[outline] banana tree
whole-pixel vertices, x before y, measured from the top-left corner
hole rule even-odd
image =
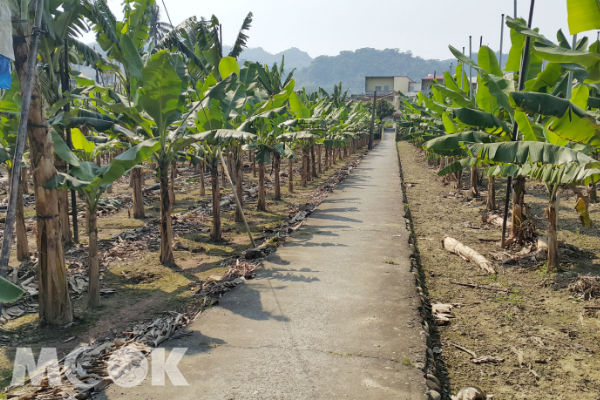
[[[214,130],[202,132],[198,136],[203,145],[204,159],[209,168],[211,175],[211,186],[213,214],[212,224],[210,236],[211,240],[217,242],[222,240],[221,222],[220,213],[220,192],[218,174],[219,161],[222,160],[222,155],[223,149],[231,145],[231,143],[241,143],[250,141],[256,138],[254,134],[247,132],[229,129],[214,129]],[[238,207],[242,206],[238,202]]]
[[[253,83],[256,67],[250,64],[240,68],[234,57],[222,57],[218,66],[218,75],[212,73],[203,81],[199,81],[196,87],[196,93],[198,108],[194,115],[195,126],[203,138],[202,144],[205,152],[205,161],[211,172],[211,182],[213,201],[213,223],[211,231],[211,241],[221,241],[220,202],[218,175],[218,167],[221,154],[225,149],[229,150],[233,149],[235,154],[235,167],[240,169],[232,174],[235,179],[237,199],[241,199],[241,148],[242,144],[255,137],[252,133],[247,132],[243,129],[253,121],[248,119],[248,110],[256,110],[256,103],[258,99]],[[237,213],[242,213],[240,200]],[[246,118],[246,124],[241,123]]]
[[[40,62],[38,69],[42,92],[47,103],[54,105],[59,102],[66,112],[70,106],[68,102],[64,101],[66,95],[71,91],[70,82],[71,63],[85,64],[94,66],[104,58],[92,48],[79,40],[82,33],[87,32],[88,28],[85,18],[87,13],[86,5],[88,1],[66,0],[48,2],[43,17],[46,34],[41,37],[40,44],[38,51]],[[59,210],[63,241],[65,245],[71,244],[73,240],[69,223],[68,208],[68,195],[67,191],[60,191],[59,196]],[[58,158],[55,166],[61,171],[66,171],[66,165]],[[76,221],[77,215],[76,208],[73,212],[73,222],[74,234],[77,227]],[[69,136],[68,127],[62,135],[69,143]],[[72,204],[75,209],[76,199],[73,191],[72,196]]]
[[[302,186],[306,186],[310,176],[309,152],[311,147],[316,139],[316,135],[309,131],[296,131],[292,132],[288,132],[284,133],[279,137],[281,141],[286,142],[299,147],[301,151],[302,155],[301,180]],[[291,162],[292,158],[289,157],[290,161],[289,175],[289,179],[293,180],[293,170]]]
[[[190,110],[184,117],[185,105],[184,92],[187,88],[187,78],[181,56],[162,50],[148,57],[143,67],[142,72],[144,86],[139,89],[138,106],[148,114],[154,124],[151,130],[151,136],[159,145],[158,151],[153,155],[158,167],[157,172],[160,182],[160,229],[161,237],[160,262],[164,265],[171,265],[175,262],[172,248],[173,235],[171,217],[172,205],[169,194],[169,168],[179,152],[196,140],[189,133],[187,127],[187,120],[191,113]]]
[[[13,25],[13,45],[15,56],[15,68],[21,88],[25,88],[27,83],[33,82],[30,111],[28,115],[27,132],[29,142],[31,165],[33,173],[34,189],[36,203],[35,207],[37,218],[38,252],[40,256],[38,268],[40,314],[40,325],[63,325],[71,322],[73,317],[72,308],[69,296],[64,265],[64,258],[59,220],[58,193],[56,189],[48,189],[43,186],[55,173],[53,144],[46,123],[43,104],[42,93],[36,68],[33,76],[29,76],[28,70],[29,50],[29,38],[32,33],[31,24],[26,24],[19,21]],[[28,1],[22,2],[15,0],[11,0],[9,4],[12,10],[23,10],[19,20],[28,20]],[[32,55],[37,58],[37,54]]]
[[[19,93],[19,86],[16,81],[10,88],[0,95],[0,107],[3,109],[0,112],[0,163],[5,164],[10,174],[12,168],[12,162],[16,147],[16,135],[21,105]],[[24,209],[23,198],[24,190],[27,186],[27,177],[22,173],[17,196],[15,222],[16,227],[17,249],[17,260],[22,261],[28,259],[29,255],[29,249],[24,218]]]
[[[87,15],[94,27],[97,42],[105,53],[112,63],[97,63],[95,67],[105,73],[115,77],[115,91],[112,95],[116,102],[110,106],[112,113],[122,116],[120,123],[134,132],[141,117],[135,103],[136,95],[139,88],[143,86],[142,68],[144,64],[143,57],[152,51],[156,43],[159,31],[165,34],[168,27],[156,22],[156,2],[152,0],[131,1],[127,0],[123,2],[123,21],[118,21],[105,0],[97,0],[86,5]],[[138,168],[132,170],[133,210],[135,218],[144,218],[145,214],[142,192],[143,182],[142,170]],[[117,81],[121,90],[117,91]]]
[[[68,174],[59,172],[46,184],[47,187],[54,188],[66,187],[78,191],[84,196],[87,206],[88,252],[88,260],[89,294],[88,303],[91,308],[99,305],[100,301],[99,266],[98,254],[97,205],[102,195],[110,185],[133,168],[147,159],[160,149],[160,143],[155,140],[146,140],[130,148],[113,159],[106,165],[101,167],[90,160],[95,160],[97,153],[97,145],[93,142],[86,139],[78,130],[74,130],[73,145],[75,152],[71,151],[60,135],[56,131],[52,133],[56,154],[71,166]]]
[[[483,144],[479,143],[463,143],[472,156],[496,166],[488,169],[487,174],[491,176],[522,176],[540,181],[547,185],[549,193],[549,199],[546,211],[548,220],[548,267],[550,271],[557,271],[559,267],[559,258],[557,232],[558,210],[557,204],[559,199],[558,192],[562,185],[587,184],[600,181],[600,163],[594,159],[579,151],[562,146],[547,143],[530,141]]]
[[[279,108],[279,118],[273,116],[256,119],[248,126],[244,124],[249,130],[256,132],[257,138],[248,145],[246,149],[254,151],[259,167],[259,178],[257,211],[266,211],[265,166],[271,162],[271,155],[273,158],[273,170],[275,175],[274,179],[275,183],[274,197],[277,201],[281,199],[279,174],[281,157],[285,155],[285,145],[277,139],[282,132],[278,126],[280,122],[287,119],[287,113],[283,108]]]

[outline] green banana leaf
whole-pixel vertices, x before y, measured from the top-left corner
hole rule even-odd
[[[567,147],[555,145],[548,143],[532,141],[520,141],[516,142],[484,143],[464,143],[462,144],[468,151],[471,156],[476,157],[485,162],[493,163],[516,164],[520,165],[529,164],[541,164],[559,165],[571,163],[575,163],[586,166],[589,168],[596,168],[600,167],[600,162],[581,152]]]
[[[111,184],[125,174],[132,168],[138,165],[147,159],[157,151],[160,147],[160,143],[155,139],[150,139],[133,146],[113,159],[110,163],[102,167],[97,166],[94,162],[80,161],[75,154],[70,150],[60,135],[53,130],[52,135],[55,146],[55,154],[72,166],[68,174],[60,173],[53,176],[44,186],[51,188],[66,187],[81,191],[86,194],[92,203],[96,201],[102,193],[105,187]]]
[[[227,129],[218,129],[204,132],[198,134],[206,138],[203,140],[211,140],[217,143],[227,143],[232,141],[245,142],[250,141],[256,138],[255,134],[248,132],[239,130]]]
[[[511,93],[511,97],[518,107],[526,111],[539,114],[561,117],[568,111],[571,112],[580,117],[592,117],[575,104],[566,99],[551,95],[546,93],[530,92],[522,91],[524,92],[515,92]]]
[[[596,0],[567,0],[568,24],[570,33],[574,35],[581,32],[600,28],[600,3]]]
[[[438,172],[438,176],[442,176],[464,170],[464,169],[481,164],[481,161],[476,158],[472,157],[463,158],[455,161]]]
[[[184,100],[181,93],[185,89],[186,85],[178,74],[176,69],[178,56],[173,55],[163,50],[151,55],[144,66],[142,72],[144,86],[139,89],[139,103],[144,110],[149,114],[156,124],[160,135],[166,134],[167,127],[181,117],[184,107]]]
[[[488,129],[501,128],[505,132],[510,132],[510,130],[504,121],[499,119],[490,113],[479,110],[468,108],[453,109],[453,115],[465,124],[483,129]]]
[[[312,133],[308,131],[298,131],[296,132],[290,132],[280,135],[281,140],[286,141],[308,140],[312,140],[315,139],[315,135]]]
[[[16,285],[2,277],[0,277],[0,303],[11,303],[16,301],[26,292],[22,288]]]
[[[518,165],[513,164],[509,165],[495,165],[487,168],[485,172],[487,176],[494,177],[499,177],[518,176],[525,177],[549,184],[558,184],[562,185],[577,184],[587,185],[592,183],[596,183],[600,181],[600,169],[596,168],[591,168],[575,163],[570,163],[561,165],[543,165],[541,166],[532,164]]]
[[[600,53],[597,52],[597,42],[590,46],[590,51],[566,49],[562,47],[554,46],[545,46],[536,44],[534,47],[536,53],[542,58],[550,62],[564,64],[575,64],[580,65],[586,68],[588,75],[586,81],[592,82],[596,82],[600,81]]]
[[[443,156],[461,156],[465,154],[464,148],[459,145],[463,142],[474,143],[494,143],[502,139],[499,136],[479,131],[466,131],[440,136],[428,141],[422,146],[427,150]]]

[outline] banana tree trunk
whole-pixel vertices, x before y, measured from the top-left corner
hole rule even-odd
[[[265,164],[260,162],[259,161],[258,168],[259,176],[258,197],[257,210],[262,211],[266,211],[266,200],[265,177]]]
[[[141,219],[145,218],[145,214],[143,194],[143,172],[141,167],[137,168],[133,168],[131,171],[131,183],[133,194],[133,214],[134,218]]]
[[[280,154],[278,153],[274,153],[273,170],[274,168],[274,199],[277,200],[281,200],[280,174],[280,169],[281,161]]]
[[[212,241],[221,241],[221,232],[220,209],[220,200],[219,185],[218,168],[218,164],[215,160],[211,166],[211,180],[212,198],[213,216],[213,220],[210,237]]]
[[[456,180],[455,189],[460,190],[462,189],[462,170],[458,170],[460,171],[456,171],[454,174]]]
[[[548,272],[557,272],[559,267],[560,260],[559,259],[559,255],[557,231],[558,209],[559,197],[555,190],[550,199],[547,210],[548,220],[548,250],[547,254],[548,268]]]
[[[175,179],[177,176],[177,171],[176,160],[173,160],[171,164],[170,170],[169,189],[169,199],[171,207],[171,208],[174,206],[175,202]]]
[[[89,280],[88,295],[88,306],[92,308],[100,305],[100,293],[99,270],[98,247],[97,240],[98,242],[97,216],[95,208],[90,208],[88,204],[87,216],[88,236],[89,240],[88,251],[88,276]]]
[[[242,157],[243,153],[242,150],[235,150],[232,165],[233,163],[232,175],[236,177],[233,180],[235,184],[235,188],[238,199],[241,207],[243,204],[243,178]],[[235,216],[235,222],[243,222],[243,214],[242,209],[238,208],[236,203]]]
[[[206,193],[204,192],[206,191],[205,184],[205,163],[203,159],[200,163],[200,196],[205,196]]]
[[[308,153],[307,149],[303,149],[302,154],[302,186],[305,187],[307,186],[307,183],[309,179],[309,170]]]
[[[513,240],[520,242],[524,239],[524,231],[523,229],[525,217],[524,203],[525,185],[525,178],[521,177],[517,177],[514,181],[513,188],[513,206],[511,224],[512,222],[511,231]]]
[[[59,204],[59,216],[61,229],[61,233],[64,246],[69,246],[73,243],[69,221],[69,206],[68,191],[61,190],[58,192]],[[55,157],[55,166],[58,171],[65,173],[67,172],[67,163],[63,160],[56,156]],[[65,139],[65,133],[61,132],[62,139]]]
[[[316,149],[317,153],[318,175],[322,174],[322,164],[321,149],[321,145],[317,145]]]
[[[325,159],[324,164],[325,170],[328,170],[329,168],[329,149],[326,145],[325,150]]]
[[[253,151],[251,151],[252,169],[253,173],[253,177],[256,178],[257,176],[256,159],[256,153]]]
[[[29,184],[28,186],[29,178],[29,168],[25,167],[22,167],[21,174],[21,178],[23,193],[25,194],[29,194]]]
[[[36,214],[37,218],[37,234],[38,264],[37,270],[39,291],[39,307],[40,325],[63,325],[73,321],[72,305],[69,298],[60,226],[57,189],[45,189],[46,182],[55,175],[56,171],[54,164],[54,146],[47,127],[42,101],[42,93],[36,73],[30,78],[34,80],[27,129],[30,151],[31,167],[33,176]],[[28,44],[24,35],[13,36],[13,44],[15,52],[15,67],[20,81],[21,89],[26,86],[27,75]]]
[[[70,226],[69,221],[69,204],[68,193],[67,189],[58,191],[59,207],[59,215],[61,234],[64,246],[70,246],[72,243],[72,238]]]
[[[315,148],[315,144],[311,145],[310,149],[311,167],[312,177],[316,178],[318,177],[317,170],[316,161]]]
[[[486,208],[488,211],[492,211],[496,210],[496,203],[495,194],[496,196],[495,187],[495,178],[493,177],[489,177],[488,180],[488,191],[486,204]]]
[[[172,248],[173,235],[172,228],[171,213],[172,205],[170,196],[169,181],[169,162],[163,160],[159,161],[160,175],[160,232],[161,240],[159,260],[162,265],[174,265],[174,256]]]
[[[17,260],[22,261],[29,259],[29,249],[25,223],[24,216],[24,201],[23,203],[24,187],[28,184],[22,178],[19,185],[16,207],[16,230]],[[25,177],[23,174],[21,178]]]
[[[17,197],[15,216],[15,224],[17,252],[17,260],[22,261],[27,260],[29,256],[28,246],[24,216],[23,191],[24,181],[22,180],[19,183]],[[12,178],[12,169],[8,168],[9,178],[9,182]],[[22,179],[24,175],[20,175]]]
[[[589,192],[590,203],[598,203],[597,188],[595,183],[590,185]]]
[[[288,191],[289,193],[293,193],[294,192],[293,175],[293,158],[289,158],[288,161]]]
[[[479,193],[478,186],[479,182],[478,181],[478,173],[476,165],[471,167],[470,176],[470,188],[472,197],[477,198],[479,197]]]

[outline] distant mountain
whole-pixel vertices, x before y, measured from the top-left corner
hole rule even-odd
[[[371,48],[362,48],[355,51],[342,51],[338,56],[322,56],[315,58],[309,66],[296,72],[295,77],[298,86],[304,86],[307,90],[311,91],[321,87],[328,90],[341,81],[343,89],[347,89],[351,94],[359,94],[364,92],[365,76],[409,76],[412,80],[420,82],[421,78],[434,73],[441,74],[445,71],[453,70],[456,65],[456,60],[452,59],[444,60],[426,60],[422,58],[413,56],[410,52],[401,52],[396,49],[379,50]]]
[[[456,60],[427,60],[414,56],[409,52],[401,52],[395,49],[378,50],[371,48],[365,48],[354,51],[342,51],[338,56],[320,56],[313,59],[306,53],[296,48],[292,48],[276,54],[272,54],[259,47],[246,49],[241,53],[240,60],[255,61],[271,66],[275,62],[279,64],[283,54],[285,58],[285,64],[286,70],[297,69],[294,75],[297,88],[304,87],[311,92],[321,87],[326,90],[330,90],[341,81],[343,89],[348,89],[351,94],[358,94],[364,92],[364,76],[394,76],[405,75],[416,81],[435,72],[440,74],[456,65]],[[224,55],[231,49],[224,47]]]
[[[279,65],[283,55],[285,59],[285,69],[289,71],[296,67],[294,77],[297,88],[305,87],[309,91],[314,91],[321,87],[328,91],[332,90],[333,86],[342,81],[342,88],[352,94],[360,94],[364,92],[365,76],[407,76],[415,81],[420,82],[422,78],[434,73],[441,75],[446,71],[454,72],[457,63],[456,59],[437,60],[425,59],[413,55],[410,51],[402,52],[397,49],[389,49],[379,50],[372,48],[364,48],[353,51],[343,51],[335,56],[320,56],[314,59],[307,53],[294,47],[275,54],[270,53],[262,48],[245,48],[239,58],[240,62],[247,61],[257,62],[271,66],[275,63]],[[82,72],[93,79],[95,72],[90,68],[81,68]],[[224,46],[223,52],[224,56],[231,50],[231,46]],[[503,65],[508,58],[505,54],[503,58]],[[473,54],[473,59],[477,60],[477,54]],[[91,46],[98,47],[94,42]]]
[[[260,47],[256,48],[246,48],[239,57],[240,61],[255,61],[262,64],[266,64],[270,67],[275,63],[280,64],[283,56],[285,61],[284,63],[286,70],[290,70],[294,68],[299,69],[309,66],[313,60],[309,55],[309,54],[299,49],[294,47],[275,54],[270,53]],[[223,53],[226,54],[230,51],[231,47],[224,46]]]

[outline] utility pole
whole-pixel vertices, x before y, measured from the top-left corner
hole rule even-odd
[[[61,76],[63,93],[70,91],[69,62],[69,56],[68,39],[65,39],[63,59],[63,67]],[[75,244],[79,242],[77,215],[77,204],[76,191],[72,189],[70,190],[71,200],[71,207],[73,231],[73,240]],[[67,126],[66,131],[66,142],[70,149],[73,150],[73,145],[72,141],[71,128]],[[67,102],[63,108],[66,114],[70,112],[70,102]],[[69,168],[68,164],[66,168]]]
[[[373,149],[373,144],[374,126],[376,107],[376,91],[374,91],[373,96],[373,101],[372,116],[371,121],[369,138],[368,145],[368,149],[371,150]]]
[[[500,39],[499,58],[499,62],[501,70],[502,68],[502,63],[503,53],[502,55],[503,49],[503,42],[504,24],[505,14],[502,14],[501,17],[501,22]]]
[[[473,67],[469,66],[469,81],[468,85],[469,89],[469,98],[471,99],[473,98],[472,87],[472,68]],[[469,58],[472,62],[472,37],[473,36],[469,35]]]
[[[566,91],[566,99],[568,100],[571,98],[573,82],[573,72],[569,70],[568,75],[568,81]],[[572,36],[572,49],[575,50],[576,48],[577,38],[577,34],[576,34]]]

